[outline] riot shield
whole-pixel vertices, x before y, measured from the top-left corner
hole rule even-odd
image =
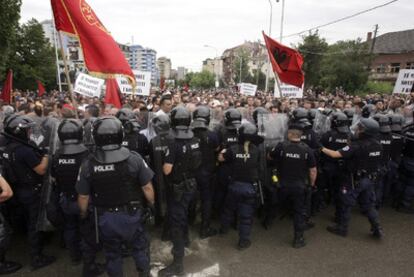
[[[214,131],[218,130],[223,122],[223,119],[224,113],[222,110],[212,109],[211,110],[211,115],[209,127],[210,130]]]
[[[48,167],[46,173],[43,177],[43,183],[40,198],[40,205],[38,218],[36,227],[38,231],[51,231],[54,229],[52,224],[48,219],[47,210],[50,202],[53,189],[53,179],[51,175],[52,161],[58,147],[58,138],[57,133],[59,122],[56,118],[50,118],[50,119],[45,130],[48,134],[49,160]]]
[[[258,135],[264,138],[264,144],[267,150],[275,146],[279,143],[285,140],[288,128],[288,118],[286,114],[261,114],[258,118]]]
[[[352,125],[350,127],[351,133],[354,134],[355,134],[357,127],[362,117],[361,115],[355,113],[353,117]]]
[[[330,120],[330,116],[328,116],[319,111],[316,114],[314,121],[313,128],[314,132],[320,137],[324,134],[330,130],[331,123]]]

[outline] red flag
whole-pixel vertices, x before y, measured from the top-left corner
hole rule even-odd
[[[185,92],[188,92],[189,91],[189,87],[188,84],[185,84],[184,89]]]
[[[160,79],[160,89],[163,90],[165,89],[165,79],[166,78],[162,77]]]
[[[106,104],[110,104],[114,105],[118,109],[122,107],[121,100],[119,94],[119,88],[116,79],[112,78],[106,80],[106,92],[104,101]]]
[[[130,79],[132,83],[135,83],[135,77],[124,55],[110,34],[98,18],[90,6],[83,0],[51,0],[51,3],[54,15],[56,29],[67,33],[78,38],[82,49],[86,67],[91,74],[98,77],[109,78],[114,78],[113,74],[125,75]]]
[[[298,87],[302,87],[304,80],[304,75],[302,70],[303,58],[298,51],[285,46],[277,42],[269,37],[263,32],[263,34],[266,45],[273,70],[279,77],[282,82],[293,85]]]
[[[2,90],[0,98],[1,99],[6,103],[11,103],[11,93],[13,89],[13,71],[10,69],[7,74],[7,76],[4,84]]]
[[[39,97],[43,96],[44,92],[45,94],[45,89],[42,83],[38,80],[35,82],[37,82],[38,88],[38,95]]]

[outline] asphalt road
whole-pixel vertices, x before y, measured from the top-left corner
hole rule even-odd
[[[224,237],[219,236],[205,240],[199,240],[195,232],[191,233],[193,238],[190,248],[186,250],[185,267],[188,276],[319,276],[382,276],[405,276],[409,277],[414,276],[414,215],[407,215],[398,213],[388,208],[380,210],[380,218],[385,231],[385,237],[380,241],[374,239],[369,236],[370,226],[367,219],[360,214],[357,209],[353,213],[348,238],[338,237],[329,233],[325,229],[330,222],[333,212],[330,208],[315,218],[316,227],[306,233],[307,247],[300,249],[293,249],[291,245],[293,229],[291,218],[277,220],[269,231],[265,231],[256,221],[253,231],[252,240],[252,245],[248,250],[240,251],[235,249],[238,237],[236,232],[232,231]],[[57,256],[58,260],[55,264],[43,269],[30,273],[28,265],[28,252],[24,250],[25,244],[23,237],[16,237],[9,258],[20,261],[25,264],[24,268],[12,276],[80,276],[81,266],[71,266],[67,251],[59,248],[57,241],[48,247],[49,253]],[[153,232],[151,245],[152,265],[152,272],[155,277],[158,270],[170,261],[171,244],[161,242],[158,238],[158,232]],[[137,276],[132,258],[124,259],[125,276]]]

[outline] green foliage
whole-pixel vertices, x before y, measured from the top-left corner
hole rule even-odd
[[[196,88],[201,88],[205,89],[214,87],[215,83],[215,78],[214,74],[213,74],[208,71],[203,71],[199,73],[195,73],[187,74],[186,79],[188,75],[189,79],[191,76],[191,80],[189,83],[191,87]]]
[[[386,82],[378,82],[368,81],[366,85],[364,87],[362,91],[370,94],[374,93],[385,94],[391,94],[393,90],[394,86],[392,83]]]
[[[16,36],[18,28],[18,22],[20,18],[20,14],[21,0],[0,0],[0,64],[0,80],[4,80],[6,74],[9,57],[14,55],[13,51],[16,45]]]
[[[321,77],[322,61],[323,55],[327,53],[328,48],[328,44],[325,39],[320,37],[317,30],[316,32],[303,37],[303,42],[298,44],[298,49],[304,59],[303,70],[305,73],[305,87],[316,87],[320,85]]]
[[[235,83],[246,82],[251,83],[254,77],[250,74],[248,65],[249,59],[248,53],[243,49],[240,49],[236,55],[235,60],[233,64],[234,80]],[[240,75],[241,73],[241,77],[240,79]]]
[[[16,54],[10,57],[8,66],[14,70],[14,87],[21,89],[36,89],[37,87],[36,80],[39,80],[49,89],[55,86],[55,64],[53,48],[45,37],[41,24],[33,18],[20,27],[17,34],[17,44],[15,50]]]
[[[322,86],[331,90],[335,89],[337,87],[343,87],[348,92],[354,92],[364,87],[368,79],[368,75],[367,66],[369,65],[371,58],[369,54],[367,45],[359,39],[357,40],[341,41],[329,46],[328,50],[322,61],[321,76],[322,76],[320,82]]]

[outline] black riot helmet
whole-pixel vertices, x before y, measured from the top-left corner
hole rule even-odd
[[[393,115],[389,115],[390,119],[391,127],[391,131],[394,132],[400,132],[402,131],[402,127],[405,121],[403,115],[399,114],[391,114]]]
[[[160,114],[152,119],[152,125],[157,135],[166,135],[169,133],[170,127],[170,119],[167,115],[163,114]]]
[[[355,110],[353,109],[344,109],[343,113],[347,116],[348,120],[348,125],[351,126],[352,124],[355,112]]]
[[[65,119],[59,124],[58,131],[58,137],[62,144],[59,150],[63,154],[68,154],[68,155],[81,153],[86,151],[87,149],[82,143],[84,130],[82,124],[78,120],[72,119]]]
[[[293,111],[291,114],[291,119],[294,121],[299,121],[300,119],[304,119],[304,118],[308,119],[309,113],[309,111],[307,109],[299,107],[294,110]]]
[[[377,121],[379,123],[380,129],[379,131],[382,133],[390,133],[391,131],[390,122],[390,118],[387,116],[383,114],[375,114],[373,117],[373,119]]]
[[[269,114],[269,112],[266,108],[262,107],[256,107],[258,108],[254,109],[253,114],[253,118],[256,125],[258,125],[259,117],[262,115]]]
[[[193,115],[193,120],[192,127],[195,129],[199,128],[203,129],[207,129],[209,125],[210,121],[210,111],[209,107],[205,106],[199,106],[194,110]]]
[[[243,123],[238,130],[239,142],[242,143],[246,141],[250,141],[256,144],[263,142],[263,138],[257,135],[257,130],[256,126],[249,122],[245,122],[247,123]]]
[[[115,116],[121,121],[123,125],[128,121],[132,119],[135,119],[135,116],[132,110],[128,108],[122,108],[117,112]]]
[[[190,127],[191,121],[191,114],[186,108],[179,106],[172,110],[170,114],[171,120],[171,126],[173,129],[173,131],[175,138],[180,139],[191,139],[193,136],[193,134],[189,127]]]
[[[226,110],[224,114],[224,122],[225,128],[230,130],[234,130],[239,128],[241,124],[242,116],[239,110],[238,110],[234,108],[229,108],[231,109]]]
[[[93,123],[93,128],[92,132],[93,138],[97,147],[94,156],[96,160],[102,163],[114,163],[122,161],[128,158],[130,153],[128,149],[121,147],[124,135],[123,128],[121,121],[115,117],[102,117],[97,119]]]
[[[24,115],[15,115],[17,116],[12,115],[7,119],[6,124],[4,129],[5,133],[18,139],[22,140],[26,142],[30,140],[30,129],[34,127],[35,126],[35,122],[29,117]]]
[[[362,109],[362,110],[361,114],[363,118],[368,118],[373,114],[375,110],[375,106],[372,104],[369,104],[365,105]]]
[[[341,133],[349,133],[348,117],[343,113],[341,112],[336,112],[332,114],[331,119],[331,127]]]
[[[313,125],[315,119],[317,115],[318,111],[317,109],[310,109],[308,113],[308,118],[311,124]]]
[[[360,132],[365,136],[370,137],[374,137],[378,135],[380,127],[378,122],[371,118],[362,118],[358,124],[358,126],[359,132]]]

